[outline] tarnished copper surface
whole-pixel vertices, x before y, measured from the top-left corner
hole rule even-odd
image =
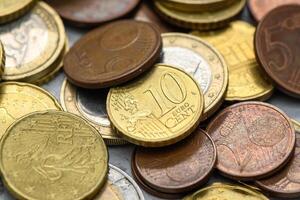
[[[295,144],[295,131],[288,117],[281,111],[270,104],[258,102],[246,102],[233,105],[221,111],[214,120],[212,120],[207,129],[209,134],[212,138],[217,148],[217,152],[218,156],[217,165],[218,170],[223,174],[228,177],[240,180],[253,180],[271,175],[281,169],[289,160],[293,152]]]

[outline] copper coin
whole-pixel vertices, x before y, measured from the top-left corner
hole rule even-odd
[[[65,21],[75,26],[84,27],[96,26],[102,23],[110,21],[124,16],[134,9],[138,4],[140,0],[46,0],[46,2],[52,6],[60,15]]]
[[[209,134],[212,138],[217,148],[218,159],[217,160],[217,169],[224,175],[230,178],[241,180],[253,180],[266,177],[273,174],[282,168],[288,162],[292,155],[295,145],[295,132],[289,118],[279,109],[267,103],[255,102],[245,102],[236,104],[229,107],[220,112],[211,122],[207,128]]]
[[[143,181],[152,188],[160,192],[169,193],[184,193],[194,189],[205,183],[208,179],[214,167],[216,160],[216,149],[210,137],[202,130],[198,129],[188,138],[174,145],[162,148],[158,148],[152,149],[139,147],[136,150],[134,157],[135,161],[134,165],[136,166],[137,174],[140,174]]]
[[[298,0],[248,0],[248,5],[251,12],[254,18],[258,21],[259,21],[269,12],[275,8],[281,6],[281,5],[294,4],[299,4],[300,6],[300,1]]]
[[[159,31],[149,23],[145,22],[130,20],[122,20],[120,21],[114,22],[90,32],[81,38],[70,50],[64,58],[64,70],[69,81],[78,86],[85,88],[102,88],[114,86],[123,83],[136,77],[153,66],[158,58],[159,58],[162,46],[162,40]]]
[[[300,59],[299,55],[300,49],[300,42],[299,38],[300,26],[300,6],[296,5],[286,5],[274,9],[265,16],[258,26],[255,37],[255,49],[257,58],[263,68],[278,87],[280,89],[284,92],[293,96],[300,97]]]

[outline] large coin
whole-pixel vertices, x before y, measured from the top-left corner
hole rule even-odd
[[[5,80],[16,80],[28,82],[34,82],[47,74],[51,71],[53,71],[53,64],[61,54],[63,51],[65,43],[65,33],[63,24],[61,20],[54,10],[46,4],[40,1],[30,12],[21,18],[8,24],[3,25],[0,30],[0,38],[4,46],[6,55],[6,63],[3,78]]]
[[[128,81],[136,77],[145,71],[151,68],[160,55],[162,43],[159,31],[150,23],[132,20],[123,20],[111,23],[92,31],[84,36],[73,46],[65,57],[64,62],[64,69],[69,81],[78,86],[86,88],[103,88],[117,85]]]
[[[0,81],[2,76],[2,75],[4,71],[5,63],[5,54],[3,46],[1,40],[0,43]]]
[[[197,82],[189,75],[183,71],[177,68],[162,64],[158,64],[152,68],[150,72],[139,78],[123,86],[111,89],[108,95],[107,102],[107,109],[109,118],[118,132],[129,141],[138,145],[156,147],[169,145],[177,142],[189,135],[198,125],[203,111],[204,105],[203,95]]]
[[[270,176],[279,170],[288,162],[292,155],[295,145],[295,130],[289,118],[281,111],[277,108],[269,104],[257,102],[246,102],[233,105],[225,109],[212,120],[207,128],[208,132],[217,146],[218,159],[217,164],[217,168],[220,172],[229,177],[240,180],[253,180]]]
[[[60,111],[46,111],[33,113],[22,118],[14,123],[7,131],[1,141],[0,146],[1,157],[0,164],[1,173],[4,180],[4,184],[17,199],[44,200],[61,199],[68,200],[91,199],[105,183],[108,169],[108,155],[106,147],[103,140],[98,132],[87,122],[81,118],[69,113]]]
[[[293,96],[300,97],[300,57],[297,55],[300,51],[300,42],[299,38],[300,22],[299,24],[300,16],[299,14],[300,10],[300,5],[287,5],[276,8],[267,14],[259,24],[256,31],[255,40],[255,47],[257,58],[263,68],[279,89],[288,94]]]
[[[161,57],[160,62],[177,67],[182,69],[188,73],[193,76],[200,86],[204,95],[205,108],[201,119],[204,120],[213,114],[221,105],[223,101],[225,94],[228,82],[228,72],[227,65],[222,57],[217,50],[216,50],[211,46],[198,38],[187,34],[175,33],[168,33],[162,34],[163,42],[163,49]]]
[[[29,84],[13,82],[5,82],[0,84],[0,138],[4,134],[7,128],[16,120],[32,112],[38,111],[51,110],[61,110],[61,107],[55,98],[49,93],[43,89],[39,87]]]
[[[229,73],[229,82],[225,98],[225,100],[230,101],[262,100],[265,100],[270,97],[273,91],[273,86],[267,79],[264,73],[261,72],[260,67],[257,62],[255,56],[253,43],[255,27],[243,21],[234,21],[225,29],[208,32],[203,32],[195,31],[191,34],[198,36],[208,42],[215,46],[224,57],[228,65]]]

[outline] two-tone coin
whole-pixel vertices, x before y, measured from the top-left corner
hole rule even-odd
[[[215,46],[224,57],[228,66],[229,72],[229,81],[225,99],[227,101],[235,101],[258,100],[265,101],[273,94],[273,86],[262,71],[256,60],[255,56],[253,42],[255,29],[256,28],[246,22],[240,21],[234,21],[227,28],[220,30],[205,32],[194,31],[192,34],[197,36]]]
[[[187,34],[179,33],[168,33],[162,34],[163,44],[163,49],[160,61],[162,63],[174,66],[184,70],[192,76],[193,76],[200,86],[204,95],[204,104],[205,102],[204,111],[201,120],[203,121],[213,114],[221,105],[223,101],[228,83],[228,72],[227,65],[221,54],[209,44],[196,37]]]
[[[178,68],[162,64],[157,64],[149,72],[137,79],[122,86],[110,89],[107,99],[107,110],[109,118],[117,132],[129,141],[135,144],[150,147],[157,147],[169,145],[177,142],[183,139],[193,132],[200,122],[204,106],[204,99],[199,84],[189,74]]]
[[[5,63],[5,53],[1,40],[0,42],[0,81],[2,76],[2,75],[4,71]]]

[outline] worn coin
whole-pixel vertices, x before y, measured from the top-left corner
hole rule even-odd
[[[240,21],[234,21],[227,28],[219,30],[207,32],[193,31],[192,34],[197,36],[215,46],[224,57],[228,65],[229,73],[229,81],[225,99],[227,101],[265,100],[271,96],[273,92],[273,86],[267,79],[265,74],[260,69],[255,57],[253,42],[255,29],[256,28],[246,22]]]
[[[15,122],[7,131],[1,140],[0,147],[1,156],[0,163],[1,174],[5,185],[14,196],[19,199],[43,200],[57,199],[72,200],[89,199],[95,195],[105,182],[108,169],[108,155],[106,147],[99,133],[88,122],[77,116],[66,112],[58,111],[46,111],[33,113],[22,118]]]
[[[207,128],[208,133],[212,138],[217,148],[218,159],[217,164],[217,169],[223,174],[231,178],[242,180],[253,180],[270,176],[279,170],[288,162],[292,155],[295,145],[295,130],[289,118],[279,109],[267,103],[255,102],[246,102],[233,105],[220,112],[215,119],[211,121]]]
[[[124,140],[113,131],[111,127],[111,124],[108,118],[106,108],[106,99],[108,91],[104,89],[100,90],[89,90],[77,87],[73,85],[66,80],[63,83],[61,90],[60,99],[62,106],[65,111],[73,113],[82,117],[89,121],[99,132],[105,141],[109,145],[117,145],[126,143],[126,141]]]
[[[227,65],[221,54],[210,45],[198,38],[187,34],[179,33],[168,33],[162,34],[163,42],[163,49],[160,61],[162,63],[168,64],[182,69],[188,73],[193,76],[200,86],[204,95],[205,108],[201,119],[204,120],[213,114],[221,105],[223,101],[228,83],[228,72]]]
[[[152,67],[160,55],[162,43],[159,31],[150,23],[132,20],[122,20],[120,21],[114,22],[92,31],[81,38],[70,50],[64,58],[64,69],[69,81],[78,86],[86,88],[102,88],[114,86],[129,81]]]
[[[156,147],[169,145],[177,142],[186,137],[195,130],[199,123],[204,107],[204,99],[199,85],[192,77],[182,70],[174,67],[162,64],[158,64],[148,73],[138,79],[120,87],[112,88],[108,94],[107,103],[107,110],[109,118],[113,125],[120,134],[129,141],[138,145],[150,147]]]
[[[5,48],[6,62],[3,79],[8,81],[15,80],[28,82],[32,83],[49,73],[52,69],[54,63],[63,51],[65,43],[65,32],[63,24],[60,18],[53,9],[43,2],[39,2],[29,13],[19,19],[8,24],[3,25],[0,30],[0,38]]]
[[[300,18],[299,11],[300,13],[300,5],[287,5],[276,8],[267,14],[257,27],[255,38],[255,49],[257,58],[263,68],[279,89],[288,94],[296,97],[300,97],[300,58],[298,55],[300,48],[299,34],[300,26],[299,22]]]
[[[0,43],[0,81],[4,70],[5,64],[5,54],[3,46],[1,40]]]
[[[201,186],[207,181],[214,167],[216,160],[216,149],[214,144],[210,137],[202,130],[198,129],[192,134],[184,140],[171,146],[160,148],[137,148],[134,154],[136,173],[140,175],[141,179],[152,188],[160,192],[169,193],[185,193]]]

